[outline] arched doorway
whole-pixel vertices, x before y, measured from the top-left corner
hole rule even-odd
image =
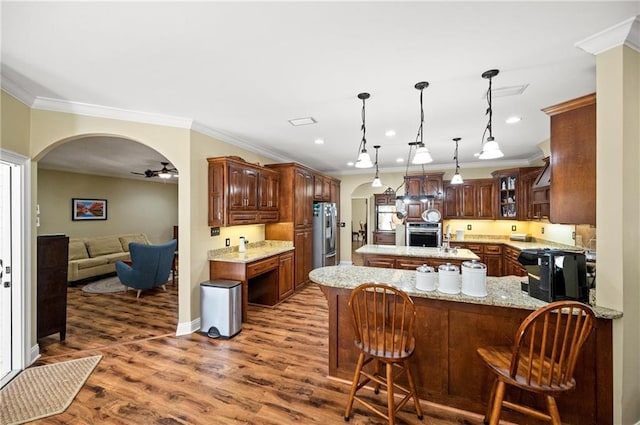
[[[111,135],[88,134],[61,141],[38,158],[37,200],[40,212],[38,234],[63,233],[72,238],[87,238],[136,233],[145,233],[151,243],[161,243],[172,239],[178,220],[178,178],[160,179],[156,173],[166,161],[172,170],[171,161],[155,149],[126,137]],[[96,345],[128,341],[175,332],[178,321],[177,309],[178,301],[177,287],[168,287],[168,295],[151,293],[136,302],[134,293],[82,293],[83,286],[104,278],[114,278],[112,274],[98,276],[71,283],[68,289],[67,345],[76,349],[92,348]],[[107,199],[108,210],[107,219],[98,221],[75,221],[70,218],[71,198]],[[54,336],[39,340],[41,355],[60,355],[63,349]],[[154,310],[163,314],[153,314]]]

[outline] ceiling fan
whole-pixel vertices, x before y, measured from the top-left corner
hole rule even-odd
[[[145,176],[146,178],[159,177],[164,179],[168,179],[172,177],[178,177],[178,170],[174,168],[168,168],[169,162],[160,162],[163,166],[161,170],[156,170],[146,169],[143,173],[135,172],[131,172],[132,174],[141,175]]]

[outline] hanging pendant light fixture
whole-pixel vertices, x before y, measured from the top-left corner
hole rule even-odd
[[[380,178],[379,177],[378,156],[378,151],[381,146],[379,145],[375,145],[374,148],[376,152],[375,157],[375,166],[376,170],[375,177],[372,183],[372,187],[381,187],[383,186]]]
[[[359,146],[358,151],[358,156],[355,165],[356,168],[370,168],[374,166],[369,155],[366,149],[366,136],[365,113],[365,100],[370,97],[370,93],[360,93],[357,97],[362,100],[362,124],[361,128],[362,132],[362,139]]]
[[[458,161],[458,143],[462,139],[458,137],[453,139],[455,143],[455,151],[454,155],[455,165],[455,173],[451,180],[450,184],[462,184],[463,180],[461,176],[459,171],[460,169]]]
[[[416,138],[417,149],[412,162],[414,164],[426,164],[434,161],[429,151],[426,147],[423,141],[424,112],[423,109],[423,90],[429,86],[429,82],[417,82],[414,87],[420,91],[420,112],[421,116],[420,120],[420,124]]]
[[[489,120],[482,137],[483,144],[482,145],[482,149],[479,156],[480,159],[496,159],[504,156],[498,144],[494,139],[492,132],[492,78],[498,75],[499,71],[500,70],[495,69],[486,71],[482,74],[482,78],[489,79],[489,88],[486,95],[488,102],[488,108],[485,115],[489,115]],[[489,136],[485,141],[483,140],[488,130]]]

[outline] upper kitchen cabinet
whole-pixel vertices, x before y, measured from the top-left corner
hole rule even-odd
[[[549,219],[552,223],[571,224],[596,224],[596,97],[594,93],[576,99],[543,109],[545,113],[551,117],[550,144],[551,151],[550,166],[550,210]]]
[[[238,157],[207,158],[209,168],[208,225],[214,227],[247,224],[277,222],[279,218],[278,208],[279,204],[279,194],[278,190],[280,177],[278,173],[255,164],[250,164]]]
[[[331,201],[331,185],[332,179],[328,177],[318,174],[314,174],[314,200],[322,202],[323,201]]]
[[[406,191],[409,196],[425,196],[437,198],[442,194],[443,179],[442,178],[444,173],[430,173],[432,174],[412,175],[408,175],[404,176]]]
[[[407,215],[406,220],[408,222],[423,221],[421,214],[427,209],[434,208],[439,210],[443,209],[441,204],[443,185],[443,178],[444,173],[429,173],[431,174],[413,175],[404,176],[404,181],[406,194],[412,198],[410,202],[406,204]],[[420,198],[425,196],[430,199],[426,202],[421,201]]]
[[[497,196],[497,207],[495,215],[495,219],[520,219],[519,213],[520,199],[520,192],[518,185],[520,181],[519,169],[511,169],[509,170],[501,170],[491,173],[495,180]]]
[[[445,181],[444,190],[443,218],[459,218],[490,219],[494,218],[494,179],[477,179],[475,180],[466,180],[461,184],[451,184]]]

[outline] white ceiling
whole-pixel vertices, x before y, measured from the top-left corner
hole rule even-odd
[[[366,105],[368,149],[379,143],[381,172],[405,168],[395,160],[407,157],[407,143],[415,138],[419,123],[419,92],[413,84],[425,80],[431,84],[424,92],[425,116],[425,142],[439,168],[452,164],[454,137],[460,137],[460,161],[463,168],[487,165],[472,155],[479,151],[485,122],[487,80],[481,79],[482,72],[496,67],[501,72],[493,81],[494,89],[528,85],[521,95],[493,98],[493,133],[505,153],[504,163],[534,160],[542,155],[537,145],[549,137],[549,119],[540,109],[595,91],[595,57],[575,47],[575,43],[640,13],[640,1],[626,2],[267,2],[8,2],[2,1],[2,86],[41,100],[53,99],[194,120],[226,141],[243,145],[278,161],[296,161],[327,173],[348,173],[356,170],[346,164],[355,159],[361,136],[361,91],[372,93]],[[158,169],[164,158],[144,146],[120,140],[101,140],[110,147],[91,153],[99,144],[80,141],[53,150],[42,162],[52,168],[88,167],[95,172],[103,163],[112,168],[107,174]],[[295,128],[287,120],[311,116],[319,123]],[[513,114],[523,117],[521,123],[509,125],[504,120]],[[396,130],[393,137],[384,136],[389,129]],[[318,137],[326,142],[322,145],[313,144]]]

